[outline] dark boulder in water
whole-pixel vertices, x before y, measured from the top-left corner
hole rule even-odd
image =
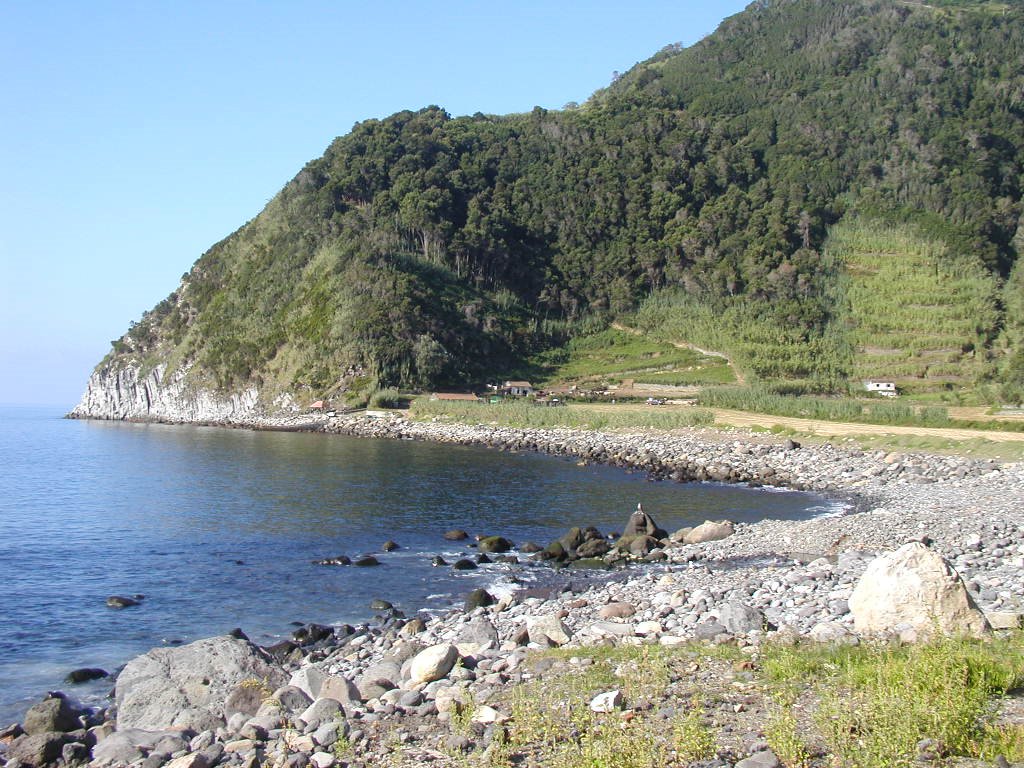
[[[470,559],[463,558],[455,562],[452,567],[455,570],[470,570],[475,569],[479,566]]]
[[[382,546],[383,552],[391,552],[400,549],[400,545],[392,540],[387,540]]]
[[[431,563],[433,567],[445,566],[449,564],[444,560],[444,558],[438,555],[433,557]]]
[[[538,544],[534,542],[526,542],[519,547],[519,551],[526,554],[530,554],[542,551],[543,548]]]
[[[394,605],[388,601],[378,598],[370,601],[370,609],[376,611],[390,611],[394,609]]]
[[[481,552],[492,553],[502,553],[507,552],[512,549],[512,542],[501,536],[491,536],[481,539],[478,543],[478,548]]]
[[[121,609],[140,605],[140,601],[133,598],[122,596],[111,596],[106,599],[106,605],[111,608],[117,609]]]
[[[468,534],[466,531],[459,529],[448,530],[444,535],[444,538],[449,541],[462,541],[468,538]]]
[[[380,562],[375,557],[368,555],[359,558],[353,562],[353,565],[361,567],[368,567],[380,565]]]
[[[475,561],[478,564],[489,564],[493,562],[492,559],[485,554],[481,553],[476,556]]]
[[[65,678],[65,682],[72,684],[78,684],[98,679],[104,678],[109,676],[108,672],[100,668],[82,668],[71,671]]]
[[[496,602],[494,597],[484,589],[478,588],[469,593],[465,602],[465,611],[470,612],[480,607],[486,607],[492,605]]]

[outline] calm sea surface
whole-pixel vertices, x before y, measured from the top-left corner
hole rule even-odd
[[[527,582],[552,578],[550,569],[489,566],[468,573],[430,567],[431,556],[453,557],[470,549],[441,539],[451,527],[545,544],[573,525],[596,525],[604,530],[620,530],[638,501],[668,531],[712,517],[739,520],[804,517],[830,511],[832,503],[816,496],[704,484],[653,483],[636,474],[544,456],[430,444],[306,434],[62,420],[57,410],[0,407],[0,725],[19,719],[30,702],[51,689],[73,690],[61,681],[71,669],[95,665],[113,671],[130,658],[157,645],[188,641],[242,627],[255,642],[268,643],[291,632],[291,622],[358,622],[370,619],[369,601],[381,596],[405,611],[446,607],[477,586],[510,587],[512,576]],[[329,568],[310,564],[315,558],[376,552],[384,565],[376,568]],[[141,607],[113,611],[104,604],[109,595],[145,594]],[[110,687],[100,683],[73,691],[89,701]],[[403,549],[381,555],[380,545],[393,538]]]

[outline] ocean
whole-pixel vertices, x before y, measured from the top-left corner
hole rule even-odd
[[[240,628],[261,645],[287,637],[298,622],[357,623],[372,620],[371,600],[382,597],[407,613],[451,607],[478,585],[500,592],[559,578],[548,566],[489,565],[465,573],[430,565],[435,554],[448,560],[476,554],[467,544],[444,541],[443,532],[455,528],[544,545],[575,525],[620,531],[639,502],[668,531],[710,519],[803,518],[836,510],[836,503],[817,495],[711,484],[652,483],[643,475],[549,456],[418,442],[220,428],[64,420],[57,408],[0,407],[0,677],[0,725],[21,719],[27,706],[50,690],[63,690],[88,703],[101,703],[110,681],[74,686],[62,682],[71,669],[99,666],[113,673],[130,658],[158,645],[176,644]],[[383,564],[370,568],[317,566],[313,559],[374,553]],[[115,611],[104,602],[109,595],[145,595],[139,606]],[[380,548],[390,538],[402,547],[388,554]]]

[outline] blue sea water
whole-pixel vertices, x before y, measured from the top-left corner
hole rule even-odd
[[[110,686],[106,682],[75,689],[62,682],[69,670],[86,666],[115,670],[131,657],[161,644],[184,642],[241,627],[255,642],[268,643],[289,635],[292,622],[355,623],[371,619],[370,600],[381,596],[407,612],[448,607],[476,587],[551,579],[550,568],[493,565],[465,573],[430,566],[431,557],[474,553],[464,545],[443,541],[442,534],[451,527],[545,544],[575,524],[619,531],[638,502],[667,530],[711,519],[801,518],[830,511],[835,503],[811,494],[773,492],[710,484],[653,483],[638,474],[541,455],[412,442],[214,428],[64,420],[56,409],[0,407],[0,725],[20,719],[26,707],[48,690],[63,689],[92,701]],[[373,568],[315,566],[313,559],[374,552],[383,565]],[[145,594],[141,606],[116,611],[105,606],[107,596]],[[380,547],[390,538],[402,549],[384,555]]]

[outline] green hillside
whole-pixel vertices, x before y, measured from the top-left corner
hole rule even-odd
[[[828,246],[844,266],[846,310],[843,320],[853,354],[850,376],[856,381],[875,379],[894,381],[901,391],[929,391],[961,389],[975,384],[990,367],[989,351],[998,333],[1001,316],[997,279],[972,258],[952,256],[943,244],[913,236],[894,227],[838,226],[832,233]]]
[[[792,389],[835,390],[877,365],[903,377],[948,376],[955,385],[980,376],[1001,384],[1024,376],[1023,333],[1006,311],[1019,294],[1024,140],[1024,4],[814,0],[757,2],[691,49],[667,48],[576,108],[503,116],[452,117],[436,106],[360,123],[299,172],[257,217],[203,255],[174,292],[118,339],[103,365],[188,365],[194,385],[228,391],[251,385],[312,399],[356,388],[463,386],[519,370],[538,355],[631,315],[658,338],[724,351],[751,378],[789,382]],[[843,304],[842,266],[825,246],[829,231],[852,217],[910,230],[929,247],[904,260],[898,283],[914,290],[914,300],[865,296],[891,287],[882,271],[868,279],[870,248],[856,254],[850,305]],[[964,322],[979,298],[946,310],[919,270],[972,283],[1008,287],[970,334]],[[897,303],[916,310],[891,329],[878,325],[879,308]],[[869,344],[864,334],[875,328],[906,337]]]

